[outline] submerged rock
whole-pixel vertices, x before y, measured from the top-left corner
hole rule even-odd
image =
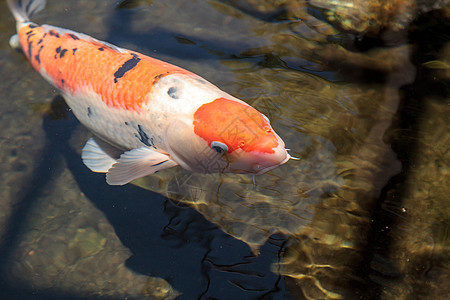
[[[309,3],[313,6],[325,9],[325,15],[328,20],[346,30],[357,31],[355,32],[377,34],[384,30],[390,30],[397,31],[407,29],[412,21],[420,15],[430,11],[439,9],[450,10],[450,0],[396,0],[392,1],[374,0],[367,1],[355,0],[340,0],[336,1],[324,0],[310,0]]]
[[[74,237],[69,243],[68,246],[70,250],[78,252],[79,257],[81,258],[90,256],[95,255],[102,251],[107,241],[105,237],[97,232],[93,227],[88,227],[86,228],[78,228]]]

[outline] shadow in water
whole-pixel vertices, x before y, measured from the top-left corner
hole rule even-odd
[[[390,231],[400,224],[403,218],[404,200],[410,197],[410,187],[407,181],[413,176],[419,148],[422,147],[420,137],[424,120],[431,117],[427,111],[427,103],[435,97],[439,99],[448,99],[449,91],[449,82],[436,80],[431,70],[422,65],[427,62],[439,59],[436,54],[440,52],[448,41],[448,22],[440,22],[441,18],[436,18],[432,12],[417,19],[410,27],[414,28],[407,38],[411,44],[414,44],[414,51],[411,55],[410,61],[415,67],[417,72],[413,81],[400,87],[399,90],[402,97],[395,122],[392,127],[397,128],[397,134],[391,134],[389,142],[402,164],[401,173],[395,175],[383,189],[371,218],[373,222],[368,237],[368,244],[365,250],[365,258],[357,273],[370,284],[371,297],[380,297],[387,288],[379,282],[388,282],[392,285],[397,285],[408,276],[413,275],[402,273],[397,267],[398,263],[388,259],[397,249],[398,245],[394,240],[402,237],[394,236]],[[436,257],[427,257],[419,253],[416,261],[422,261],[426,265],[433,265],[435,261],[441,261],[441,255],[436,253]],[[377,264],[382,265],[389,272],[382,273],[372,266]],[[422,284],[423,278],[416,281],[413,285]],[[431,291],[422,291],[425,295]],[[417,266],[417,270],[421,267]]]
[[[35,290],[31,287],[16,285],[12,283],[7,279],[10,254],[14,252],[20,241],[21,235],[24,229],[27,217],[32,211],[34,202],[39,196],[41,189],[52,181],[53,178],[62,172],[63,168],[61,154],[68,145],[66,142],[70,137],[77,126],[77,122],[73,116],[69,114],[70,117],[61,122],[52,122],[58,125],[53,127],[50,132],[46,130],[47,135],[40,162],[31,177],[30,189],[25,193],[23,199],[16,205],[12,214],[0,248],[0,267],[2,278],[0,282],[0,299],[65,299],[69,300],[82,299],[86,299],[75,295],[62,295],[58,293],[49,291],[39,291]],[[66,114],[67,110],[67,106],[59,104],[64,100],[60,97],[56,97],[52,104],[53,108],[58,107],[58,113],[51,116],[53,118],[59,118]],[[47,116],[43,126],[47,128],[51,118]],[[99,299],[96,296],[89,299]]]
[[[207,294],[209,287],[213,284],[215,290],[228,290],[222,294],[235,298],[245,297],[246,293],[255,294],[262,294],[272,290],[278,291],[283,290],[277,286],[271,287],[272,281],[281,286],[280,277],[270,271],[271,264],[277,260],[277,254],[280,248],[280,243],[268,244],[262,249],[261,257],[254,257],[246,244],[225,234],[213,224],[205,220],[202,215],[190,207],[169,201],[162,196],[129,184],[125,186],[117,187],[106,185],[104,174],[95,174],[85,167],[77,153],[73,149],[67,148],[62,154],[81,191],[103,212],[123,244],[133,253],[126,263],[128,268],[141,274],[164,278],[177,290],[183,294],[178,299],[195,299]],[[248,280],[248,276],[265,277],[254,281],[267,283],[258,291],[241,289],[236,282]],[[234,274],[232,268],[228,270],[215,265],[215,261],[235,262],[250,265],[248,272],[238,270]],[[218,268],[219,272],[210,272],[214,268]]]
[[[130,6],[122,6],[119,4],[109,18],[109,22],[108,26],[109,30],[104,40],[119,46],[128,45],[133,45],[132,50],[138,50],[143,54],[158,58],[161,54],[171,57],[183,60],[196,61],[200,60],[208,65],[208,61],[215,63],[218,61],[237,61],[250,62],[258,66],[268,68],[275,68],[299,70],[305,71],[301,66],[301,62],[291,57],[280,57],[270,53],[265,53],[247,54],[248,50],[256,46],[252,42],[244,41],[223,42],[218,35],[217,39],[204,37],[200,38],[193,35],[180,34],[180,32],[168,30],[166,28],[155,26],[148,30],[133,30],[132,21],[136,14],[136,10],[124,8],[134,8],[134,4]],[[249,14],[261,20],[266,20],[266,18],[258,15]],[[320,71],[321,75],[324,76],[326,72]],[[313,69],[308,71],[312,73],[316,73]],[[327,77],[332,77],[332,75],[327,73]],[[282,12],[278,12],[276,15],[282,14]],[[122,1],[125,2],[135,2],[133,1]],[[248,13],[244,8],[243,12]],[[236,10],[241,8],[234,7]]]
[[[46,141],[40,164],[33,175],[32,187],[17,207],[11,219],[5,241],[0,249],[0,268],[7,271],[10,254],[14,252],[20,241],[28,216],[33,213],[34,201],[39,198],[43,187],[50,185],[64,170],[64,161],[73,176],[79,188],[94,205],[103,212],[123,244],[132,251],[132,256],[125,262],[128,268],[138,273],[166,279],[174,288],[182,293],[181,299],[193,299],[207,296],[211,292],[236,298],[268,294],[279,299],[285,298],[284,283],[281,277],[271,272],[270,265],[277,261],[284,239],[274,237],[262,248],[260,256],[254,257],[246,244],[225,234],[213,224],[207,221],[192,208],[166,200],[163,196],[137,187],[130,184],[118,187],[107,185],[104,174],[93,173],[83,164],[79,154],[70,147],[69,141],[79,124],[60,96],[54,99],[52,106],[64,114],[52,113],[44,118],[43,126],[46,134]],[[21,286],[14,286],[6,280],[0,283],[0,294],[10,299],[78,299],[76,295],[71,296],[39,290],[29,290]]]

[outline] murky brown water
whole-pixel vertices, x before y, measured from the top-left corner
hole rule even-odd
[[[82,165],[79,153],[89,134],[76,120],[53,89],[35,73],[22,55],[9,48],[8,41],[15,27],[4,0],[0,2],[0,88],[2,105],[0,143],[1,168],[0,220],[2,293],[10,299],[49,299],[114,298],[203,299],[249,299],[269,297],[275,299],[410,299],[415,297],[441,299],[448,294],[450,194],[449,43],[449,7],[443,0],[419,5],[413,1],[392,1],[393,9],[386,14],[375,0],[356,11],[357,1],[238,1],[122,1],[118,7],[116,1],[51,1],[35,21],[69,28],[177,64],[202,76],[266,114],[294,157],[301,157],[256,178],[256,186],[250,176],[227,174],[193,174],[178,168],[166,170],[123,187],[106,186],[103,175],[93,174]]]

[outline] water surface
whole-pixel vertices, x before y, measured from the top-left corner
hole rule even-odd
[[[0,136],[1,179],[0,250],[1,296],[10,299],[174,299],[325,299],[360,299],[428,297],[440,298],[448,293],[445,287],[449,272],[449,111],[448,67],[449,63],[448,9],[409,9],[400,23],[384,23],[380,16],[347,10],[341,2],[262,1],[49,1],[46,9],[36,17],[36,22],[65,27],[164,60],[195,72],[231,94],[249,103],[269,117],[274,128],[283,138],[292,155],[300,158],[258,177],[254,186],[251,176],[227,174],[192,174],[179,168],[170,169],[121,187],[108,186],[103,175],[90,172],[81,162],[80,151],[90,134],[80,125],[62,99],[31,67],[22,54],[9,48],[8,40],[16,28],[4,1],[0,2],[1,131]],[[350,14],[354,22],[344,22]]]

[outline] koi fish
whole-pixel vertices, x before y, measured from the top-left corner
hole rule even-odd
[[[31,17],[46,6],[46,0],[7,0],[8,5],[16,21],[17,33],[10,40],[10,45],[21,49],[37,72],[60,92],[79,121],[93,133],[82,150],[82,161],[92,171],[106,173],[106,182],[111,185],[123,185],[135,179],[178,165],[193,172],[208,173],[231,172],[235,173],[262,174],[288,161],[290,157],[283,141],[274,131],[267,117],[251,106],[221,90],[203,78],[182,68],[130,50],[124,49],[81,33],[49,25],[39,25],[30,21]]]

